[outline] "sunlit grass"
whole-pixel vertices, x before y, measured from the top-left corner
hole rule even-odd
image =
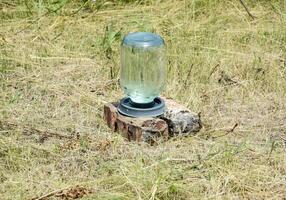
[[[185,1],[45,1],[11,1],[5,0],[0,2],[1,27],[0,34],[0,192],[3,199],[29,199],[42,196],[61,189],[78,185],[85,187],[93,192],[81,199],[285,199],[286,187],[285,177],[286,171],[285,147],[286,135],[286,17],[285,13],[286,7],[283,1],[245,1],[251,13],[256,17],[252,20],[238,1],[199,0]],[[168,47],[168,82],[163,95],[173,98],[196,112],[200,112],[204,127],[196,136],[174,139],[156,146],[140,145],[124,141],[121,137],[114,134],[107,128],[102,118],[102,108],[104,103],[119,99],[123,95],[118,84],[119,60],[119,48],[122,37],[130,31],[151,31],[162,35]],[[226,134],[224,130],[232,127],[237,122],[238,126],[233,133]]]

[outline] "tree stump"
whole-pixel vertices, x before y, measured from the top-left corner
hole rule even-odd
[[[114,132],[118,132],[125,138],[129,141],[146,142],[150,144],[154,144],[160,140],[167,140],[168,138],[180,135],[191,135],[197,132],[201,129],[201,121],[199,115],[191,111],[182,105],[171,99],[166,99],[164,98],[167,109],[163,115],[157,117],[141,118],[133,118],[126,116],[120,114],[117,110],[118,103],[109,103],[104,106],[104,117],[107,124]]]

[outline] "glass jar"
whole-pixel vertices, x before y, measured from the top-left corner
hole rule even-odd
[[[147,104],[153,102],[155,98],[159,96],[164,87],[166,78],[165,46],[164,40],[158,35],[153,33],[143,32],[135,32],[127,35],[124,38],[121,45],[121,63],[120,80],[120,84],[126,96],[130,97],[131,101],[137,104]]]

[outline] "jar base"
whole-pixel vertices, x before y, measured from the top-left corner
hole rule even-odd
[[[120,114],[131,117],[155,117],[163,114],[165,110],[165,103],[163,99],[159,97],[156,97],[153,102],[145,104],[143,104],[132,102],[130,98],[128,97],[124,97],[120,102],[118,106],[118,110]]]

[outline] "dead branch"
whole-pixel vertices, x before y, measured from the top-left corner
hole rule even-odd
[[[187,83],[190,77],[194,64],[191,64],[190,68],[189,69],[186,77],[184,83],[185,88],[187,85]]]
[[[242,5],[248,14],[252,19],[253,21],[255,18],[255,16],[251,14],[249,10],[243,0],[239,0]]]
[[[19,128],[23,129],[23,134],[29,135],[37,133],[41,138],[40,140],[45,140],[46,138],[55,137],[61,139],[73,139],[73,136],[69,135],[64,135],[59,133],[47,131],[48,130],[41,130],[37,128],[28,126],[26,125],[20,125],[12,122],[6,121],[0,121],[0,129],[12,129]]]
[[[40,197],[34,198],[31,199],[33,200],[43,200],[54,195],[58,193],[63,192],[63,191],[68,189],[72,187],[70,186],[68,187],[57,190],[51,192],[44,195]]]
[[[228,133],[233,132],[238,125],[238,123],[235,123],[233,127],[230,129],[228,130],[224,130]]]
[[[233,128],[226,128],[216,129],[210,130],[209,134],[210,133],[218,131],[222,131],[226,133],[218,136],[214,136],[211,138],[215,138],[213,139],[225,136],[229,134],[230,133],[234,132],[234,131],[238,125],[238,123],[236,123],[231,127]]]
[[[218,64],[214,66],[210,73],[208,77],[209,80],[210,78],[215,71],[217,70],[220,65],[221,64]]]
[[[29,127],[25,126],[24,129],[25,127],[25,132],[27,132],[31,131],[32,133],[36,133],[42,136],[43,137],[47,137],[47,138],[51,137],[55,137],[61,139],[65,138],[68,139],[72,139],[73,137],[68,135],[58,134],[60,133],[46,131],[38,129],[33,127]]]

